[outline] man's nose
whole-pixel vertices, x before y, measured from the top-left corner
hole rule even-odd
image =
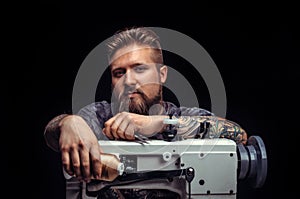
[[[136,80],[135,75],[132,71],[128,70],[126,73],[125,78],[125,84],[130,85],[135,85],[136,84]]]

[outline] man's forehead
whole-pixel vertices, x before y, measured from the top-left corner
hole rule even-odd
[[[116,52],[112,57],[110,61],[110,63],[111,67],[123,65],[129,65],[139,63],[151,63],[153,62],[152,57],[153,49],[147,46],[128,46],[130,47],[125,47],[118,50]]]
[[[121,48],[118,49],[113,55],[110,59],[110,63],[112,63],[116,61],[118,59],[122,57],[127,56],[134,54],[143,53],[152,53],[154,49],[149,46],[144,45],[140,45],[134,44],[133,45],[125,46]]]

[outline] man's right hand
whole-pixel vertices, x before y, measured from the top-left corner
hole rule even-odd
[[[62,119],[59,124],[60,130],[59,146],[61,151],[62,163],[63,167],[68,174],[72,176],[76,175],[75,176],[79,179],[84,181],[89,182],[91,178],[100,179],[102,170],[101,162],[100,158],[101,150],[96,137],[89,126],[87,124],[80,116],[71,115]]]

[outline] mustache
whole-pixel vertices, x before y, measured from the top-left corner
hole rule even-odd
[[[113,95],[112,99],[113,105],[112,110],[114,114],[124,111],[135,113],[143,115],[149,115],[149,110],[152,105],[156,104],[160,104],[162,99],[161,98],[161,90],[162,88],[160,86],[156,94],[153,95],[153,96],[144,91],[143,87],[138,87],[138,88],[131,86],[125,86],[123,91],[119,92],[117,95]],[[136,93],[140,94],[140,96],[135,98],[130,98],[128,95],[132,93]],[[145,91],[147,91],[146,88]]]
[[[125,94],[125,96],[132,93],[137,93],[143,95],[144,95],[144,92],[141,87],[137,88],[135,88],[127,86],[127,87],[124,88],[124,90],[121,94],[121,96],[124,96]]]

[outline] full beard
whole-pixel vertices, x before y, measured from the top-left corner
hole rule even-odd
[[[116,103],[116,107],[115,108],[119,111],[117,112],[122,112],[124,111],[138,114],[145,115],[149,115],[149,108],[156,104],[161,104],[162,97],[161,93],[162,89],[163,88],[159,87],[158,92],[152,97],[151,98],[146,95],[145,93],[141,92],[139,92],[139,94],[137,97],[131,98],[125,95],[121,95]]]

